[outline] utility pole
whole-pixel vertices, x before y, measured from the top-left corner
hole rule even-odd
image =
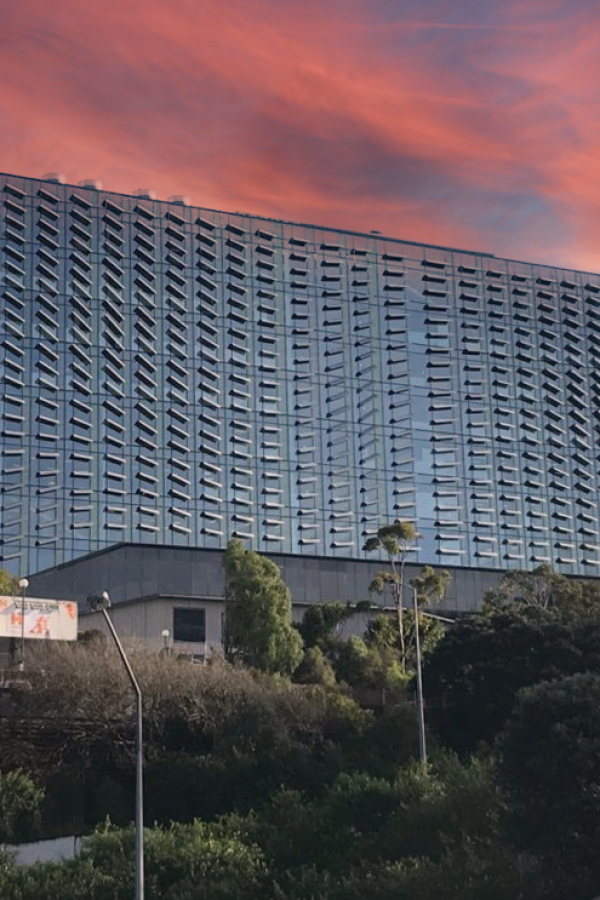
[[[143,750],[142,727],[142,694],[124,649],[108,612],[111,604],[108,592],[105,591],[101,594],[88,596],[88,602],[92,611],[100,611],[103,615],[125,668],[136,696],[136,798],[135,821],[135,900],[144,900],[144,855],[143,832],[144,821],[143,816]]]
[[[24,655],[25,641],[25,600],[26,592],[29,586],[29,582],[27,578],[21,578],[19,581],[19,587],[21,590],[21,634],[20,659],[18,667],[19,671],[24,671],[24,661],[25,653]]]
[[[414,586],[409,584],[408,587],[412,592],[413,598],[413,608],[415,620],[415,638],[416,660],[416,698],[418,727],[419,749],[419,758],[422,763],[427,763],[427,757],[425,728],[424,705],[420,638],[419,615],[417,597],[418,597],[417,590]],[[400,583],[400,588],[402,592],[404,588],[404,583]]]

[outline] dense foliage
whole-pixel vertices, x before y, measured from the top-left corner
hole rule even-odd
[[[597,580],[575,579],[555,573],[551,566],[544,564],[531,571],[514,570],[505,573],[497,587],[486,592],[483,604],[484,613],[504,608],[534,608],[552,610],[567,618],[594,617],[600,612],[600,585]]]
[[[490,617],[474,617],[458,624],[434,650],[426,662],[425,675],[431,720],[443,741],[461,752],[474,750],[480,741],[491,742],[510,714],[518,689],[566,675],[586,671],[600,672],[600,620],[563,620],[551,611],[537,609],[513,610],[499,612]]]
[[[0,595],[5,596],[11,596],[20,595],[19,578],[13,575],[7,570],[3,568],[0,568]]]
[[[314,791],[342,771],[372,765],[375,772],[405,762],[417,746],[411,709],[388,716],[402,721],[402,738],[389,747],[380,719],[359,707],[335,686],[295,685],[286,679],[251,672],[219,661],[209,666],[194,666],[167,655],[157,656],[139,649],[130,655],[143,692],[147,807],[150,821],[190,821],[195,817],[209,818],[233,810],[245,811],[263,804],[280,786]],[[3,767],[6,772],[25,766],[46,789],[44,809],[47,831],[86,831],[107,815],[123,824],[130,819],[133,784],[134,734],[130,689],[122,666],[111,646],[100,640],[75,644],[35,646],[28,656],[28,675],[33,689],[16,693],[0,722]]]
[[[242,840],[233,829],[197,823],[149,829],[145,836],[145,897],[149,900],[259,900],[265,876],[265,864],[259,849]],[[134,894],[134,836],[132,827],[121,831],[110,828],[101,829],[87,841],[80,858],[63,864],[52,863],[8,869],[0,883],[2,900],[128,900]]]
[[[242,654],[244,635],[238,635],[236,663],[196,667],[167,655],[131,652],[144,695],[146,821],[157,823],[146,831],[146,895],[149,900],[415,900],[589,900],[600,892],[600,592],[592,583],[569,584],[544,568],[533,573],[512,573],[487,600],[485,611],[443,631],[437,623],[420,615],[431,762],[418,764],[415,722],[410,696],[412,620],[403,608],[402,644],[398,615],[370,615],[364,636],[342,637],[342,627],[356,611],[334,603],[308,616],[294,635],[304,637],[304,655],[291,680],[259,670],[280,669],[281,654],[254,630]],[[21,868],[0,854],[0,896],[5,900],[129,900],[133,890],[133,723],[130,691],[118,660],[107,642],[90,635],[76,646],[32,647],[28,675],[33,689],[15,694],[1,717],[0,818],[6,837],[29,837],[41,826],[44,834],[97,830],[75,862]],[[396,704],[373,713],[350,699],[354,689],[395,687]],[[440,585],[424,570],[421,593]],[[253,670],[238,665],[255,653]],[[102,823],[107,815],[122,828]],[[265,578],[279,590],[272,571]]]
[[[6,843],[26,837],[34,838],[40,826],[40,808],[45,792],[37,786],[29,774],[20,769],[0,773],[0,843]]]
[[[490,782],[488,767],[476,762],[465,768],[449,757],[429,771],[413,763],[388,780],[363,774],[339,775],[321,795],[313,799],[297,791],[278,791],[262,811],[243,817],[231,815],[210,826],[199,822],[148,830],[146,841],[146,895],[149,900],[172,898],[216,900],[304,900],[309,897],[332,900],[370,896],[384,900],[416,896],[435,898],[443,885],[446,897],[473,900],[490,883],[489,897],[508,898],[497,889],[512,890],[518,882],[513,859],[498,844],[497,826],[499,799]],[[79,897],[91,900],[124,900],[133,894],[133,831],[102,829],[88,842],[79,860],[65,864],[9,869],[2,879],[2,900],[61,900]],[[464,840],[473,842],[465,852]]]
[[[510,804],[510,822],[515,843],[543,862],[541,868],[548,883],[548,890],[566,895],[574,884],[581,884],[591,897],[600,883],[600,859],[597,848],[600,844],[600,674],[580,673],[521,690],[511,716],[497,742],[500,756],[499,774]]]
[[[242,541],[235,539],[230,542],[224,558],[227,606],[226,620],[227,638],[227,652],[230,659],[238,658],[247,665],[271,673],[291,674],[298,665],[302,656],[302,641],[297,631],[293,628],[291,618],[292,609],[290,592],[282,579],[279,567],[269,559],[250,550],[245,550]]]

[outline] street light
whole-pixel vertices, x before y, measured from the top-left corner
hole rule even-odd
[[[20,659],[18,667],[19,671],[24,671],[24,657],[25,635],[25,600],[26,592],[29,586],[29,582],[27,578],[21,578],[18,583],[19,587],[21,590],[21,636]]]
[[[135,865],[136,869],[135,892],[135,900],[144,900],[144,857],[143,834],[143,756],[142,729],[142,694],[138,683],[108,612],[111,605],[109,593],[105,591],[100,594],[88,596],[87,601],[92,611],[98,611],[102,613],[126,670],[136,696],[136,800],[135,823]]]
[[[167,651],[169,643],[170,633],[169,629],[163,629],[161,633],[162,639],[163,637],[164,650]]]
[[[415,638],[416,660],[416,673],[418,730],[419,742],[419,758],[422,763],[427,763],[427,757],[425,731],[424,708],[421,653],[420,640],[419,615],[417,597],[417,588],[410,584],[406,586],[412,591],[413,599],[413,607],[415,619]],[[404,583],[400,583],[401,593],[405,587]]]

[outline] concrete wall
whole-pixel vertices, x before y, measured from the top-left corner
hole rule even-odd
[[[174,599],[170,598],[149,598],[149,599],[116,604],[111,610],[111,616],[120,637],[126,645],[140,641],[157,652],[167,646],[180,653],[187,653],[208,658],[222,649],[224,601]],[[174,607],[202,608],[206,609],[206,644],[195,644],[173,641],[173,611]],[[364,634],[370,615],[361,613],[352,616],[340,625],[336,633],[341,637]],[[108,630],[102,613],[83,612],[80,621],[80,631],[97,629],[107,634]],[[293,621],[300,622],[306,608],[306,604],[293,606]],[[171,632],[166,644],[162,634],[165,629]]]
[[[31,576],[29,595],[62,599],[76,599],[84,612],[86,595],[107,590],[114,604],[136,599],[156,597],[217,599],[223,597],[224,585],[222,565],[223,551],[137,545],[115,545],[115,547]],[[295,604],[335,601],[355,603],[369,598],[368,586],[375,573],[386,565],[380,561],[363,561],[271,554],[270,558],[281,567],[283,577],[290,589]],[[453,578],[446,596],[438,609],[453,612],[467,612],[477,609],[486,589],[497,584],[502,576],[502,571],[477,569],[453,569]],[[421,566],[407,566],[407,575],[410,579],[420,572]]]
[[[39,862],[61,862],[72,859],[79,855],[81,848],[82,838],[78,836],[71,836],[15,845],[4,845],[6,850],[14,855],[15,861],[18,865],[29,865]]]
[[[142,640],[144,644],[157,651],[166,646],[173,648],[177,652],[203,656],[209,656],[222,647],[222,617],[224,610],[224,603],[217,600],[213,601],[195,600],[183,598],[150,598],[144,601],[116,603],[111,610],[112,619],[121,639],[126,643],[133,639]],[[173,611],[174,607],[204,608],[206,612],[206,643],[173,642]],[[97,629],[107,633],[105,621],[101,613],[85,612],[80,619],[80,630]],[[163,630],[168,630],[170,635],[166,642],[162,635]]]

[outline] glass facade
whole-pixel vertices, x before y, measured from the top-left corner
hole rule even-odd
[[[20,574],[35,572],[119,542],[221,548],[236,534],[260,551],[363,559],[365,539],[394,518],[414,520],[422,537],[414,562],[485,568],[531,567],[547,561],[566,574],[596,575],[600,566],[598,461],[600,454],[600,276],[385,238],[199,209],[186,205],[13,176],[0,176],[1,230],[0,379],[0,563]]]

